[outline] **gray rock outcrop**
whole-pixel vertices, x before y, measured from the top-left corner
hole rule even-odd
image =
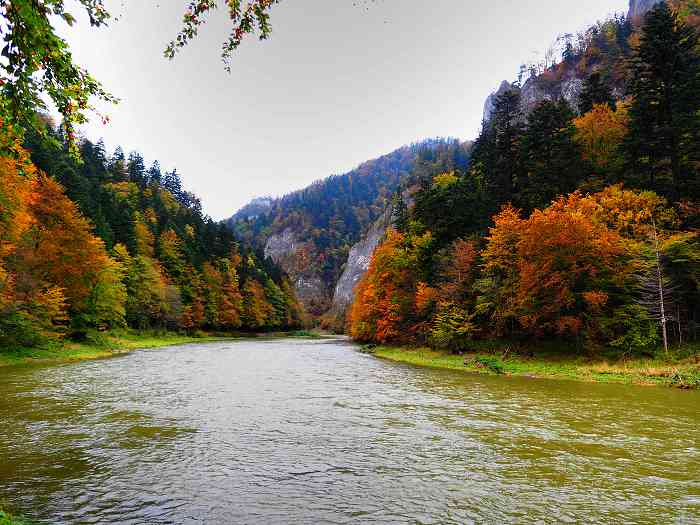
[[[489,95],[486,100],[484,106],[482,122],[486,122],[489,121],[495,109],[496,100],[500,95],[513,88],[513,86],[508,81],[504,80],[501,84],[498,89]]]
[[[363,238],[352,247],[349,253],[348,259],[343,272],[336,285],[332,302],[332,311],[340,314],[344,313],[353,301],[355,288],[357,284],[367,271],[374,251],[379,244],[391,222],[392,211],[390,206],[371,226]]]
[[[296,253],[301,244],[298,240],[294,232],[291,228],[286,228],[279,234],[270,235],[265,243],[264,253],[266,257],[270,257],[274,262],[279,264],[286,259]]]
[[[296,295],[308,312],[318,314],[326,310],[329,304],[329,293],[322,279],[308,264],[308,257],[310,253],[310,247],[305,243],[300,241],[292,228],[285,228],[281,233],[270,235],[266,242],[264,250],[265,257],[269,257],[289,275],[294,287]]]
[[[521,88],[504,80],[496,91],[490,94],[487,98],[484,105],[483,122],[488,122],[493,114],[497,97],[509,89],[520,89],[522,113],[524,118],[540,103],[546,100],[557,100],[561,98],[565,99],[574,110],[578,110],[578,101],[584,80],[591,72],[592,68],[588,68],[584,73],[572,68],[564,73],[562,77],[555,80],[546,80],[545,75],[533,76],[526,80]],[[663,0],[630,0],[629,5],[628,18],[636,23],[640,22],[646,13]],[[613,95],[618,98],[622,98],[622,91],[619,86],[613,86]]]
[[[628,18],[633,21],[638,21],[642,19],[642,17],[658,3],[663,0],[630,0],[630,2],[628,14]]]

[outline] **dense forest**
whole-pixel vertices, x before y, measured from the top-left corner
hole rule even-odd
[[[375,252],[368,272],[356,289],[356,298],[349,317],[349,331],[355,339],[371,342],[420,343],[456,351],[467,350],[475,340],[497,338],[516,340],[555,338],[572,342],[577,349],[616,348],[622,353],[697,340],[700,317],[700,206],[700,50],[696,28],[700,7],[696,2],[660,3],[637,24],[621,16],[599,24],[584,34],[577,45],[566,46],[562,62],[548,66],[537,81],[554,82],[573,71],[587,74],[576,108],[562,99],[544,100],[526,109],[518,84],[498,96],[493,112],[473,148],[470,162],[445,169],[438,162],[432,174],[422,174],[414,206],[396,213],[393,228]]]
[[[238,237],[262,249],[270,235],[290,228],[296,233],[298,242],[305,244],[303,258],[306,267],[315,271],[330,288],[337,281],[352,245],[357,242],[366,229],[384,212],[397,192],[412,185],[420,178],[420,174],[432,170],[431,159],[440,156],[440,152],[465,159],[457,162],[465,162],[468,157],[467,150],[454,139],[431,139],[403,147],[382,157],[364,163],[348,173],[337,175],[318,181],[306,188],[269,201],[257,199],[227,221]]]
[[[61,132],[45,117],[41,128],[27,130],[22,145],[9,125],[2,126],[3,149],[13,153],[2,157],[2,185],[0,191],[0,345],[6,347],[31,346],[64,336],[79,338],[115,327],[153,328],[192,332],[203,330],[224,331],[285,329],[301,325],[303,315],[286,276],[259,252],[237,242],[229,229],[204,215],[198,198],[183,189],[177,171],[163,173],[157,162],[147,169],[141,156],[135,152],[126,157],[120,148],[108,156],[102,142],[78,141],[75,153]]]

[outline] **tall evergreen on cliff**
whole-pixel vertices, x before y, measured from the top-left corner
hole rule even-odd
[[[698,167],[700,136],[700,56],[698,52],[698,33],[679,19],[678,15],[664,1],[647,13],[638,50],[632,61],[630,91],[633,101],[630,111],[630,132],[627,147],[628,158],[633,170],[645,179],[640,182],[677,200],[682,194],[698,197]]]

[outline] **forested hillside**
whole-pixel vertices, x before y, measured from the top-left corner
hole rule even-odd
[[[585,75],[575,103],[546,93],[538,100],[526,99],[517,82],[494,97],[493,109],[474,147],[469,168],[439,169],[422,178],[413,209],[400,219],[374,254],[369,271],[359,285],[349,321],[350,332],[358,341],[422,343],[456,351],[466,350],[478,339],[505,338],[519,340],[551,338],[569,341],[578,349],[615,348],[623,353],[696,340],[700,315],[700,206],[700,51],[697,32],[698,2],[661,2],[640,21],[617,17],[587,31],[579,46],[566,48],[562,62],[549,66],[531,82],[558,82],[573,70]]]
[[[147,169],[140,155],[133,153],[126,158],[120,148],[109,157],[102,144],[79,140],[77,152],[71,150],[61,134],[45,118],[42,129],[28,129],[23,146],[11,126],[4,124],[1,136],[3,151],[12,153],[2,157],[2,183],[0,200],[0,345],[13,347],[37,345],[62,336],[77,338],[116,327],[152,328],[193,331],[202,329],[222,331],[284,329],[301,325],[302,313],[286,276],[260,252],[237,243],[229,229],[204,215],[198,198],[183,189],[177,172],[162,173],[157,162]]]
[[[464,164],[468,157],[468,147],[455,147],[458,142],[453,139],[432,139],[401,148],[389,154],[363,164],[346,174],[332,176],[262,206],[247,206],[227,222],[238,237],[262,249],[285,269],[292,277],[300,297],[313,313],[320,314],[329,308],[333,289],[347,260],[350,249],[373,222],[383,213],[398,191],[414,184],[421,177],[421,173],[433,170],[433,163],[436,156],[444,157],[443,151],[450,151],[452,164]]]

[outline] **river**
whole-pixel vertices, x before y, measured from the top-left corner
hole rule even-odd
[[[85,524],[244,523],[408,523],[412,524],[487,523],[700,523],[700,393],[654,388],[473,375],[390,363],[357,352],[354,345],[339,339],[276,339],[207,343],[136,352],[119,358],[59,366],[0,369],[0,499],[32,518],[49,523]]]

